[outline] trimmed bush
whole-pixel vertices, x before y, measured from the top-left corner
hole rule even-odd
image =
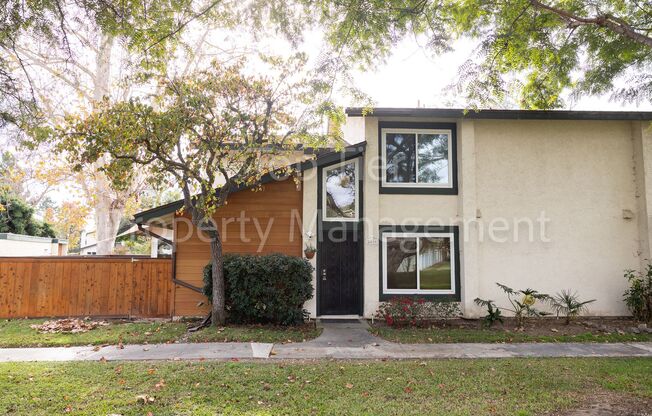
[[[263,256],[243,255],[226,255],[224,259],[224,267],[226,294],[226,306],[229,322],[246,324],[259,323],[269,323],[281,325],[295,325],[303,323],[309,314],[303,307],[304,303],[313,296],[312,275],[313,267],[306,259],[280,254],[272,254]],[[211,300],[212,288],[212,278],[211,263],[204,268],[204,292]]]
[[[384,319],[388,326],[396,327],[413,326],[411,327],[423,326],[429,322],[435,320],[442,320],[454,318],[461,314],[459,303],[455,302],[428,302],[424,298],[405,296],[398,296],[390,299],[389,301],[381,303],[375,315],[377,318]]]

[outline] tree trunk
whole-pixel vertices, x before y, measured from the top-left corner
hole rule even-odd
[[[103,192],[99,192],[96,197],[95,210],[95,219],[97,246],[97,255],[109,255],[113,253],[115,240],[122,216],[122,209],[116,209],[113,198]]]
[[[116,204],[115,198],[105,175],[98,170],[104,162],[100,161],[93,168],[95,195],[90,199],[95,201],[94,207],[97,244],[97,255],[109,255],[113,253],[115,240],[123,212],[123,207],[121,203]],[[93,80],[93,106],[105,97],[110,97],[111,55],[114,42],[114,36],[103,34],[100,38],[95,63],[95,68]]]
[[[114,41],[114,37],[109,35],[102,35],[99,42],[98,51],[96,57],[96,64],[94,76],[93,95],[93,100],[97,102],[103,99],[105,96],[110,98],[111,57]],[[93,106],[97,103],[91,103]]]
[[[212,320],[211,322],[213,326],[223,326],[226,320],[225,307],[225,284],[223,262],[223,254],[221,237],[218,230],[211,234],[211,243],[210,243],[212,267],[212,281],[213,285],[212,290]]]

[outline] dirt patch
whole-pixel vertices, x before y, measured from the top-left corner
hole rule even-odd
[[[597,317],[586,317],[574,320],[567,326],[563,319],[559,319],[546,317],[527,320],[523,327],[518,326],[514,318],[505,318],[503,323],[498,322],[488,329],[481,320],[455,319],[429,322],[423,327],[437,329],[480,329],[499,332],[508,332],[521,333],[534,336],[575,335],[590,333],[597,334],[652,333],[652,328],[631,319],[625,318]],[[374,326],[383,326],[384,322],[375,321]]]
[[[585,397],[581,405],[577,408],[555,413],[547,414],[550,416],[652,416],[652,398],[647,398],[636,396],[600,391]]]

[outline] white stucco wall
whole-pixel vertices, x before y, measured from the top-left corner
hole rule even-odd
[[[303,241],[304,249],[309,242],[313,247],[317,247],[317,169],[310,169],[303,172],[302,190],[303,188],[303,210],[302,219]],[[312,283],[313,285],[313,297],[304,306],[313,318],[316,316],[316,289],[317,285],[316,278],[316,271],[314,271]],[[314,269],[316,267],[317,253],[310,261]]]
[[[621,315],[627,312],[621,299],[627,283],[622,276],[624,268],[638,268],[639,242],[636,215],[634,219],[623,219],[623,210],[637,211],[633,158],[632,125],[628,122],[594,121],[483,121],[475,121],[476,173],[477,204],[485,231],[489,223],[504,218],[513,225],[494,240],[485,233],[478,245],[479,291],[482,298],[501,300],[505,298],[495,282],[521,289],[530,287],[551,295],[562,289],[576,290],[583,299],[597,299],[590,307],[590,313],[602,315]],[[515,227],[513,219],[524,218],[536,219],[543,215],[548,219],[545,237],[541,235],[540,222],[534,224],[533,241],[528,241],[529,229],[524,221]],[[518,241],[512,237],[515,230],[519,235]],[[494,241],[508,237],[506,242]]]
[[[458,208],[459,203],[457,195],[423,195],[379,194],[379,185],[381,180],[378,169],[379,163],[378,121],[404,121],[406,119],[366,117],[365,122],[365,137],[367,144],[365,155],[364,198],[363,211],[365,240],[364,271],[364,316],[369,318],[373,316],[379,305],[380,276],[379,225],[454,225],[459,221]],[[416,122],[435,121],[431,119],[409,119]],[[437,122],[449,122],[454,121],[438,119]]]
[[[627,312],[621,296],[628,284],[622,276],[624,269],[641,267],[651,255],[652,193],[652,131],[648,122],[608,121],[573,121],[409,119],[383,118],[379,120],[408,121],[455,122],[457,126],[458,195],[380,195],[378,172],[378,117],[366,117],[364,121],[364,135],[367,142],[364,178],[364,315],[371,318],[379,303],[379,225],[400,223],[455,225],[460,227],[461,293],[463,308],[467,316],[480,316],[484,312],[472,303],[476,297],[492,299],[503,305],[506,299],[494,283],[500,282],[517,289],[531,288],[551,294],[566,288],[577,292],[582,299],[597,299],[588,309],[595,315],[621,315]],[[304,180],[304,231],[317,232],[315,223],[317,196],[316,169],[315,174]],[[502,219],[507,221],[509,230],[490,233],[491,226],[500,226]],[[310,311],[315,314],[315,299],[307,304]],[[533,241],[529,241],[529,225],[531,221]],[[513,237],[514,229],[519,230],[517,240]],[[545,235],[541,235],[541,222],[545,227]]]

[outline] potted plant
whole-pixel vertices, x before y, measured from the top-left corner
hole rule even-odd
[[[305,257],[308,259],[312,259],[314,256],[316,252],[316,248],[312,245],[309,243],[308,243],[305,248],[304,251]]]

